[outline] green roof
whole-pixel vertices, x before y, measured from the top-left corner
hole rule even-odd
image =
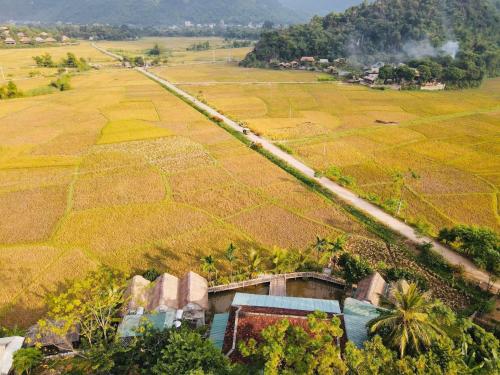
[[[124,317],[118,328],[118,336],[123,338],[140,336],[139,329],[144,326],[150,326],[155,329],[161,331],[172,327],[174,323],[176,311],[172,310],[165,312],[160,312],[152,314],[138,315],[128,315]]]
[[[367,323],[371,320],[378,317],[380,314],[377,307],[369,303],[350,298],[346,298],[344,302],[344,320],[347,338],[354,343],[357,347],[361,348],[364,342],[368,340],[368,332]]]
[[[232,306],[250,306],[274,308],[294,310],[305,311],[319,311],[336,314],[341,314],[340,305],[338,301],[334,300],[327,300],[306,298],[274,296],[239,293],[236,294],[233,300]]]
[[[209,339],[218,349],[222,350],[225,334],[229,318],[229,313],[225,313],[221,314],[215,314],[213,320],[210,331]]]

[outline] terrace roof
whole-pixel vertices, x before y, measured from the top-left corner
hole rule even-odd
[[[360,301],[352,298],[347,298],[344,302],[344,320],[347,338],[348,340],[353,342],[357,347],[361,348],[364,342],[368,340],[368,331],[367,326],[368,322],[375,318],[377,318],[380,314],[377,307],[367,302]]]
[[[240,293],[237,292],[233,300],[232,306],[248,306],[263,307],[281,309],[305,311],[313,312],[316,311],[320,311],[333,314],[341,314],[341,311],[339,302],[335,300],[326,300],[307,298],[290,297],[278,296],[260,295]]]
[[[172,327],[174,323],[176,315],[176,310],[168,310],[168,311],[151,314],[139,315],[128,315],[124,317],[118,328],[117,334],[123,338],[140,336],[138,330],[143,326],[151,326],[153,329],[161,331]]]
[[[213,320],[210,331],[209,339],[214,345],[216,347],[221,350],[223,346],[225,334],[228,323],[230,313],[223,313],[221,314],[215,314]]]

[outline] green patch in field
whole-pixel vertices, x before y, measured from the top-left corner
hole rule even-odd
[[[73,166],[79,164],[81,159],[77,157],[59,156],[36,156],[26,155],[24,156],[18,156],[7,160],[2,162],[0,159],[0,169],[9,169],[32,168],[57,167]]]
[[[133,141],[166,137],[173,134],[166,129],[157,127],[145,121],[139,120],[120,120],[118,121],[112,121],[107,124],[102,131],[101,138],[99,139],[98,144],[105,144],[126,142]]]

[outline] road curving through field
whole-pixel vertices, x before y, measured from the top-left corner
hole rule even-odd
[[[345,188],[325,177],[318,177],[313,169],[279,148],[265,138],[246,130],[242,126],[178,87],[174,84],[150,72],[144,68],[136,68],[136,70],[158,83],[190,103],[195,107],[213,117],[219,118],[226,126],[239,133],[253,143],[261,145],[265,150],[283,161],[320,185],[348,204],[358,209],[386,226],[395,232],[414,243],[419,244],[432,243],[434,250],[443,256],[450,264],[463,266],[466,276],[476,281],[484,287],[491,284],[492,291],[496,292],[500,291],[500,282],[491,283],[490,274],[474,265],[471,261],[438,242],[434,238],[418,235],[411,226],[385,212],[380,208],[367,201]],[[121,57],[93,44],[95,48],[105,54],[121,61]]]

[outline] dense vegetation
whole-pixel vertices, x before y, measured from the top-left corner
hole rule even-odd
[[[300,15],[284,7],[276,0],[213,0],[209,2],[201,0],[186,1],[178,0],[149,0],[140,2],[117,0],[90,0],[86,1],[66,0],[51,0],[37,1],[23,0],[14,2],[7,0],[0,0],[0,21],[14,20],[19,21],[39,21],[49,23],[60,21],[67,23],[91,24],[98,23],[103,24],[162,25],[183,24],[187,19],[195,24],[217,23],[223,19],[226,23],[246,25],[250,22],[263,22],[267,20],[282,23],[301,20]]]
[[[459,252],[472,260],[476,265],[493,273],[500,276],[500,238],[498,234],[489,228],[460,225],[450,229],[446,228],[440,231],[439,235],[439,239],[448,244]]]
[[[325,17],[315,17],[309,24],[294,26],[282,31],[271,31],[263,33],[260,41],[243,62],[245,66],[265,65],[274,59],[289,61],[305,56],[312,56],[334,59],[341,57],[348,57],[352,63],[372,63],[378,61],[394,63],[431,57],[446,70],[442,77],[445,81],[453,82],[465,80],[472,81],[480,81],[485,74],[492,76],[500,74],[499,51],[500,34],[497,29],[500,20],[497,4],[490,0],[430,0],[426,1],[406,0],[379,0],[371,4],[365,3],[349,9],[343,14],[330,14]],[[456,58],[441,58],[443,56],[451,56]],[[455,43],[459,43],[459,52]]]
[[[387,308],[380,317],[370,322],[367,329],[373,335],[362,350],[348,342],[343,355],[335,342],[344,334],[338,318],[329,318],[323,313],[317,312],[309,316],[306,328],[294,326],[286,319],[263,330],[261,341],[238,342],[238,350],[248,361],[245,365],[233,364],[205,338],[203,332],[185,327],[158,332],[146,325],[139,328],[140,336],[125,344],[116,334],[116,318],[124,301],[125,279],[123,274],[103,268],[72,284],[67,291],[52,296],[47,319],[40,321],[42,328],[59,334],[76,323],[82,325],[82,340],[78,355],[72,358],[46,359],[40,368],[41,354],[37,349],[23,349],[15,354],[14,367],[21,374],[43,372],[42,368],[53,374],[67,373],[79,374],[258,374],[264,367],[266,374],[434,374],[491,374],[500,371],[498,355],[499,343],[495,336],[465,318],[459,318],[439,301],[420,291],[414,283],[406,287],[400,283],[389,300],[384,300]],[[66,322],[65,326],[56,328],[49,323],[55,319]]]
[[[495,337],[467,319],[457,318],[453,312],[417,289],[414,283],[404,290],[400,285],[394,294],[393,301],[388,301],[387,309],[379,318],[369,322],[369,329],[375,335],[365,345],[363,349],[356,348],[352,343],[348,343],[342,358],[338,356],[338,349],[330,342],[343,334],[338,318],[326,319],[326,315],[317,313],[308,317],[308,330],[290,324],[286,319],[265,329],[262,333],[263,340],[259,343],[251,339],[246,343],[240,343],[240,351],[258,368],[265,368],[265,374],[345,374],[354,375],[433,374],[495,374],[500,370],[497,355],[499,342]]]
[[[59,63],[55,63],[51,55],[47,53],[38,56],[34,56],[33,59],[38,67],[47,68],[56,68],[54,67],[63,68],[76,69],[79,71],[84,71],[90,69],[88,62],[83,58],[78,58],[74,53],[68,52],[65,58],[62,58]]]

